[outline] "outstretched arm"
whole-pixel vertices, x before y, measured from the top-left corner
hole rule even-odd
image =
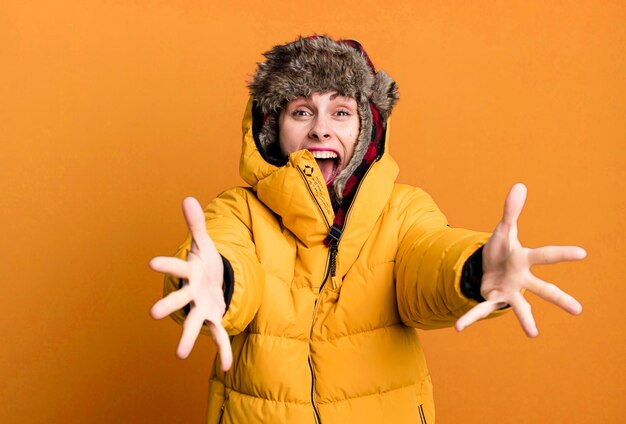
[[[530,306],[521,293],[525,290],[529,290],[545,300],[554,304],[574,315],[579,314],[582,310],[581,304],[571,296],[553,284],[543,281],[531,273],[530,268],[534,265],[554,264],[559,262],[580,260],[586,257],[585,249],[574,246],[546,246],[534,249],[523,247],[518,239],[517,222],[526,199],[527,189],[523,184],[516,184],[511,189],[505,202],[503,217],[484,247],[482,260],[483,272],[480,291],[485,301],[478,304],[457,321],[455,328],[460,331],[482,318],[507,305],[511,306],[527,336],[536,337],[538,332]]]
[[[184,280],[183,287],[155,303],[150,312],[153,318],[161,319],[190,304],[192,307],[183,325],[183,330],[177,351],[177,356],[182,359],[188,357],[204,323],[208,325],[212,337],[218,348],[222,369],[226,372],[232,365],[232,354],[229,337],[221,322],[226,308],[222,289],[223,283],[223,262],[212,240],[207,233],[204,214],[201,207],[196,199],[190,197],[183,200],[183,211],[192,239],[189,253],[186,260],[170,257],[155,257],[150,262],[150,267],[156,271],[173,275]]]

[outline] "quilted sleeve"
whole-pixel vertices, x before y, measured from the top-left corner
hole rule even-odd
[[[426,329],[442,328],[452,326],[459,317],[476,305],[477,301],[465,297],[461,291],[460,284],[463,267],[468,258],[488,240],[491,234],[451,227],[430,196],[420,189],[414,188],[403,198],[398,210],[400,223],[399,244],[395,264],[396,292],[398,308],[402,320],[406,325]]]
[[[250,193],[242,188],[236,188],[223,193],[211,202],[205,209],[207,231],[215,244],[220,254],[230,263],[233,273],[233,290],[229,305],[221,323],[231,336],[243,331],[252,320],[260,306],[264,289],[265,275],[256,255],[256,251],[252,236],[250,213],[247,200]],[[164,296],[180,287],[179,279],[171,275],[166,275],[164,285]],[[191,238],[189,234],[186,240],[179,248],[175,256],[182,259],[186,259],[191,243]],[[182,309],[172,314],[172,318],[179,323],[185,322],[186,313]],[[208,328],[204,325],[201,332],[208,335]]]

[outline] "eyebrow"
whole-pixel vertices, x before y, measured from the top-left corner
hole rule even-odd
[[[307,97],[302,96],[294,99],[293,102],[294,106],[297,107],[304,105],[308,105],[309,103],[309,98]],[[336,99],[339,97],[348,100],[353,99],[352,97],[339,94],[338,92],[333,92],[335,93],[331,94],[329,98],[331,101]]]
[[[334,92],[329,98],[330,100],[334,100],[338,97],[344,98],[347,99],[353,99],[352,97],[345,95],[343,95],[338,92]]]

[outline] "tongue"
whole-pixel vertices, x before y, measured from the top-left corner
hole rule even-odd
[[[335,168],[335,159],[315,159],[318,165],[327,184],[331,182],[330,179],[333,175]]]

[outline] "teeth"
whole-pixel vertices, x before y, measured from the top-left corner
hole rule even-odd
[[[334,152],[328,151],[313,151],[311,152],[314,158],[318,159],[322,159],[337,158],[338,155]]]

